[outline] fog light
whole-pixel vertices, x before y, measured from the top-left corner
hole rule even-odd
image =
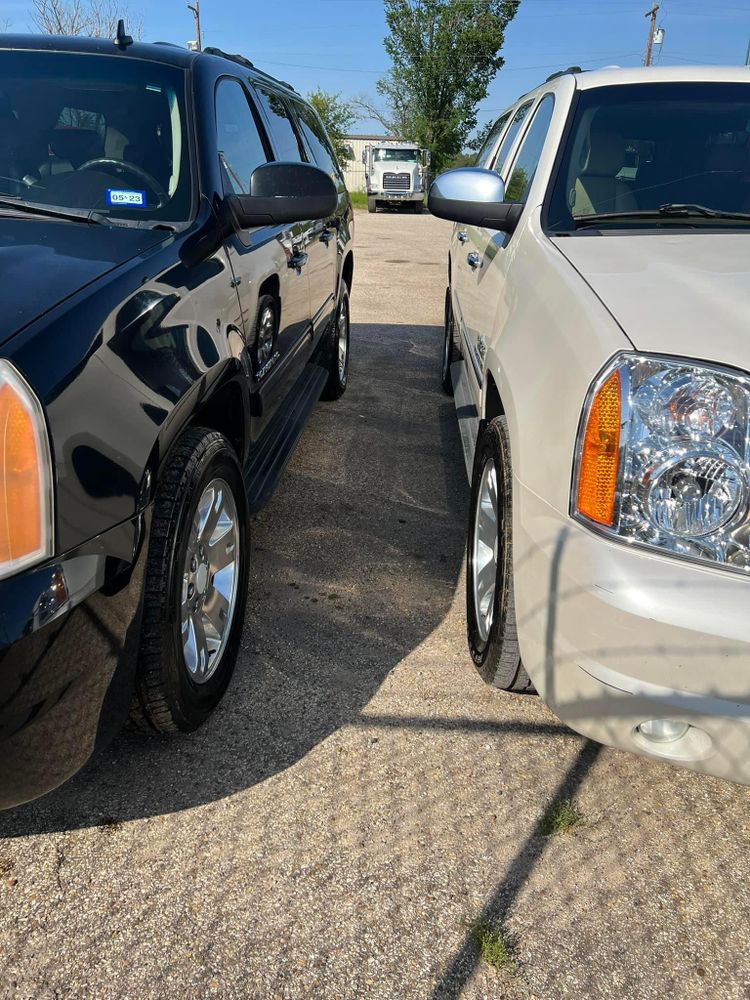
[[[656,719],[643,722],[637,727],[637,731],[646,739],[655,743],[668,743],[677,741],[685,735],[690,728],[689,724],[682,721],[666,719]]]

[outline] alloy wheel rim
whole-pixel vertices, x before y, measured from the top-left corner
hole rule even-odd
[[[224,480],[217,478],[208,483],[201,495],[190,530],[184,566],[181,597],[181,636],[185,666],[192,681],[198,684],[206,683],[216,672],[223,656],[236,608],[239,574],[239,525],[236,502],[232,490]]]
[[[497,473],[494,461],[490,458],[486,462],[482,472],[474,515],[474,523],[472,563],[472,582],[476,625],[481,641],[486,642],[489,637],[494,615],[495,592],[497,584],[498,541],[499,535]]]
[[[272,353],[275,322],[273,310],[269,307],[263,310],[260,321],[257,338],[257,350],[258,366],[260,370],[270,359]]]
[[[346,380],[346,370],[348,350],[348,306],[344,298],[340,309],[337,323],[338,329],[338,335],[337,339],[338,347],[338,374],[340,383],[343,385]]]

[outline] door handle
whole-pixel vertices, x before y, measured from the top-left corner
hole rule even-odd
[[[465,231],[459,231],[457,234],[457,238],[462,244],[468,241],[468,233]]]
[[[479,254],[475,252],[471,252],[467,254],[467,261],[469,265],[472,269],[476,269],[481,267],[482,263],[481,258]]]
[[[288,267],[291,269],[301,269],[307,262],[308,256],[305,252],[297,251],[288,260]]]

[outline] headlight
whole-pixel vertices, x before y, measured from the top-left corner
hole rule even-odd
[[[13,574],[22,568],[52,554],[52,481],[50,453],[43,413],[40,404],[20,374],[7,362],[0,360],[0,578]]]
[[[621,354],[610,363],[593,386],[584,409],[577,448],[571,506],[573,516],[611,536],[638,545],[684,557],[717,563],[745,573],[750,572],[750,377],[712,365],[652,356]]]

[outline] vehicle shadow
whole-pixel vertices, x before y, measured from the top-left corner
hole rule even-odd
[[[338,728],[356,720],[390,671],[437,628],[451,607],[462,564],[468,492],[452,400],[440,393],[437,371],[442,331],[434,326],[354,325],[350,390],[337,404],[319,404],[273,500],[253,523],[253,552],[248,613],[237,670],[225,700],[205,727],[193,735],[171,738],[148,737],[127,731],[92,759],[77,777],[43,799],[0,814],[0,836],[18,836],[73,829],[166,814],[216,801],[248,788],[293,765]]]

